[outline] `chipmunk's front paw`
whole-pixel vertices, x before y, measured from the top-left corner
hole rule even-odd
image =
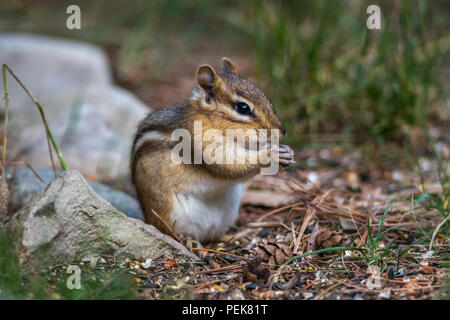
[[[273,146],[278,148],[279,162],[279,164],[283,166],[287,166],[290,164],[296,163],[296,161],[294,159],[294,152],[289,146],[285,145],[281,145],[277,146]]]

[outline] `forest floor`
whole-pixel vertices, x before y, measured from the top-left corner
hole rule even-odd
[[[104,273],[126,273],[136,285],[138,298],[145,299],[411,299],[449,299],[448,270],[449,253],[447,235],[434,230],[443,220],[443,216],[433,205],[433,200],[442,191],[435,174],[436,164],[431,160],[420,160],[426,169],[423,181],[401,161],[391,168],[366,160],[361,151],[348,152],[335,148],[331,150],[312,151],[297,151],[296,156],[298,163],[307,162],[308,169],[290,168],[282,171],[276,176],[258,176],[249,182],[242,204],[237,226],[229,231],[220,241],[204,245],[184,239],[184,243],[203,259],[203,264],[187,264],[162,257],[153,261],[120,260],[105,257],[95,262],[80,262],[84,277],[93,280],[104,277]],[[51,281],[66,276],[63,268],[57,268],[45,274]]]

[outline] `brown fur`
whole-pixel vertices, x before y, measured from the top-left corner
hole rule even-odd
[[[170,143],[170,133],[177,128],[184,128],[193,134],[193,124],[195,120],[201,120],[203,131],[213,128],[221,130],[224,135],[226,129],[281,129],[283,136],[285,131],[275,112],[273,107],[266,95],[249,80],[239,75],[233,64],[227,59],[222,59],[222,66],[223,72],[217,73],[209,66],[204,65],[200,66],[197,72],[197,84],[193,91],[193,96],[183,105],[159,110],[149,114],[139,125],[133,145],[131,160],[131,167],[132,179],[137,191],[139,201],[143,209],[146,222],[167,233],[166,229],[161,221],[152,212],[153,208],[166,222],[170,221],[169,215],[173,208],[172,197],[175,193],[189,191],[191,179],[201,177],[212,177],[226,181],[244,179],[257,174],[260,168],[260,164],[204,164],[198,165],[190,164],[174,164],[171,160],[170,153],[174,143]],[[254,106],[254,116],[245,121],[235,116],[231,104],[236,96],[244,98],[251,102]],[[146,141],[136,148],[136,143],[146,132],[156,131],[165,136],[159,140]],[[207,147],[204,143],[202,151]]]

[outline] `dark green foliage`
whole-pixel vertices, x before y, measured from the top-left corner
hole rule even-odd
[[[431,112],[443,112],[438,105],[446,100],[444,95],[445,75],[441,69],[442,63],[439,59],[448,53],[448,38],[445,31],[445,2],[411,1],[384,2],[381,6],[382,12],[382,30],[367,30],[366,25],[368,2],[333,1],[333,5],[326,1],[308,1],[254,2],[252,32],[255,39],[255,56],[259,78],[267,77],[266,82],[275,105],[282,110],[281,115],[289,124],[294,142],[305,133],[340,133],[343,140],[349,135],[362,144],[368,138],[382,143],[402,136],[406,126],[420,126],[429,116]]]
[[[23,275],[20,267],[18,257],[12,242],[0,227],[0,299],[95,299],[99,300],[122,299],[136,299],[138,295],[136,283],[132,274],[130,274],[127,267],[112,266],[105,268],[99,264],[92,269],[87,262],[81,266],[81,289],[69,289],[67,285],[67,280],[71,275],[64,266],[35,275]]]
[[[0,299],[15,299],[24,298],[26,294],[26,291],[23,284],[21,273],[19,266],[19,262],[18,257],[10,239],[7,236],[0,226]]]

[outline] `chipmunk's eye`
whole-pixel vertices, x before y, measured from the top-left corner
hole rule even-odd
[[[252,114],[252,112],[250,108],[247,103],[242,102],[238,102],[233,104],[236,111],[241,114],[248,115]]]

